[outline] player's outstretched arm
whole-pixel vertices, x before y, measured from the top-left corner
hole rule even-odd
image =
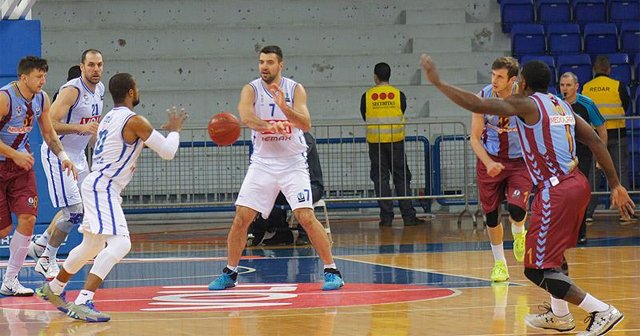
[[[162,127],[170,132],[166,138],[156,130],[152,126],[147,119],[139,115],[134,116],[128,121],[123,130],[123,137],[127,143],[132,143],[141,138],[145,144],[159,155],[163,160],[170,160],[174,158],[179,146],[179,132],[181,131],[184,120],[188,117],[187,113],[182,108],[179,113],[175,106],[168,110],[168,122]]]
[[[471,92],[459,88],[442,81],[439,76],[438,70],[430,56],[423,54],[421,57],[421,64],[429,81],[452,101],[463,108],[475,113],[498,115],[503,116],[520,116],[524,118],[526,123],[531,124],[535,123],[540,118],[535,103],[529,99],[521,95],[512,95],[505,99],[495,98],[482,98]]]

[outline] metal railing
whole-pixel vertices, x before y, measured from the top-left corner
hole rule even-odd
[[[37,0],[0,0],[0,20],[8,20],[27,19],[31,19],[31,9]]]
[[[466,126],[460,122],[412,122],[405,125],[405,149],[408,166],[412,174],[410,196],[400,197],[394,195],[388,198],[377,197],[370,176],[371,165],[366,138],[366,125],[361,123],[334,125],[317,125],[313,127],[322,168],[325,191],[324,199],[330,208],[350,208],[377,207],[377,199],[409,199],[429,213],[432,200],[442,205],[463,206],[459,219],[465,214],[470,214],[475,224],[478,211],[471,212],[469,206],[478,203],[476,176],[476,158],[470,147]],[[183,130],[181,137],[181,147],[173,161],[164,161],[149,150],[144,151],[139,161],[137,171],[131,183],[123,192],[123,207],[130,213],[162,212],[231,211],[248,165],[251,148],[251,134],[249,129],[243,129],[241,139],[231,146],[219,147],[209,141],[205,128],[192,128]],[[629,172],[627,187],[634,197],[640,193],[640,117],[627,117],[626,139],[628,148],[618,148],[619,160],[614,163],[619,171],[624,160]],[[601,191],[592,184],[593,193],[599,202],[606,202],[607,190]],[[594,161],[591,172],[592,178],[596,171]]]
[[[231,210],[247,168],[251,149],[250,130],[244,128],[240,140],[231,146],[219,147],[209,141],[204,128],[192,128],[181,131],[181,147],[173,161],[165,161],[149,150],[144,150],[139,160],[136,173],[128,187],[123,192],[123,207],[129,212],[198,211],[227,211]],[[377,207],[377,200],[386,198],[376,197],[370,175],[371,164],[366,139],[366,127],[362,123],[335,125],[318,125],[313,128],[322,168],[325,191],[324,200],[332,207]],[[454,185],[457,180],[459,185],[445,192],[433,193],[434,176],[439,176],[440,168],[434,166],[434,149],[433,142],[447,134],[466,133],[466,126],[460,122],[415,122],[405,124],[405,149],[408,167],[412,174],[410,196],[400,197],[394,195],[387,198],[392,200],[407,199],[417,200],[415,204],[429,210],[431,200],[458,199],[461,204],[467,204],[467,188],[470,178],[466,169],[447,169],[446,176]],[[438,151],[439,155],[445,154],[453,157],[457,153],[466,153],[471,150],[465,142]],[[457,167],[469,167],[464,154]]]

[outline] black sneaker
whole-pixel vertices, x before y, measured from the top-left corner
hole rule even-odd
[[[379,226],[382,227],[391,227],[393,222],[393,220],[391,219],[383,219],[379,222]]]
[[[404,219],[404,226],[414,226],[419,225],[426,224],[426,221],[422,219],[420,219],[416,217],[414,217],[410,218]]]

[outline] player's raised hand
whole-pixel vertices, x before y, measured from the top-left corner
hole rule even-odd
[[[635,209],[635,205],[628,193],[626,189],[621,185],[619,185],[611,190],[611,209],[617,208],[619,209],[621,216],[624,220],[629,220],[634,214]]]
[[[272,83],[269,87],[269,91],[270,91],[273,97],[274,101],[280,108],[280,109],[284,111],[288,106],[286,104],[286,99],[284,91],[280,88],[278,84],[274,83]]]
[[[177,108],[178,107],[174,106],[168,110],[167,108],[168,120],[166,124],[162,125],[162,129],[172,132],[172,131],[179,132],[181,131],[183,123],[188,117],[188,115],[184,108],[181,108],[179,112]]]
[[[435,64],[430,56],[426,54],[422,54],[420,60],[423,69],[427,78],[432,84],[436,85],[440,84],[440,80],[438,71]]]
[[[29,170],[33,167],[34,161],[33,155],[28,153],[20,152],[16,152],[16,154],[11,157],[12,160],[16,165],[25,170]]]
[[[62,169],[66,172],[68,177],[71,174],[73,174],[74,180],[78,180],[78,173],[77,169],[71,160],[67,159],[61,162]]]

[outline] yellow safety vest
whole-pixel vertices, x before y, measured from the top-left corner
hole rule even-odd
[[[605,76],[599,76],[584,84],[582,91],[582,94],[590,98],[594,101],[602,115],[606,117],[609,116],[624,117],[625,113],[622,104],[619,93],[619,88],[620,82],[609,77]],[[607,129],[614,129],[625,128],[625,120],[621,119],[619,120],[606,121],[605,125]]]
[[[400,92],[397,88],[389,85],[382,85],[370,88],[366,93],[366,112],[365,116],[367,124],[367,142],[372,143],[387,143],[396,142],[404,140],[405,136],[404,124],[405,122],[401,107]]]

